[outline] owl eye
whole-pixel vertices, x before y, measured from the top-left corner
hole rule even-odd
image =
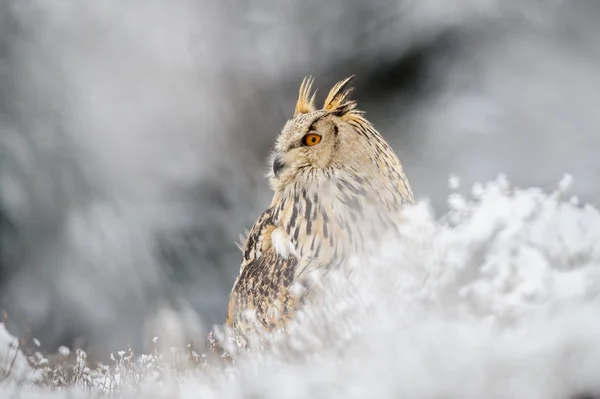
[[[302,144],[306,146],[313,146],[317,144],[321,141],[321,136],[317,134],[313,133],[307,133],[302,139]]]

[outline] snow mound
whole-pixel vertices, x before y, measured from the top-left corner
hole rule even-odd
[[[450,212],[438,218],[424,200],[405,211],[405,222],[400,228],[402,240],[385,240],[370,256],[351,259],[343,269],[331,272],[323,279],[320,303],[301,312],[286,336],[275,335],[266,349],[242,354],[234,364],[189,369],[168,374],[169,365],[147,378],[120,370],[119,384],[133,384],[138,391],[111,389],[120,397],[189,398],[432,398],[573,398],[600,394],[600,211],[589,205],[582,205],[565,194],[570,181],[565,178],[556,192],[548,194],[536,188],[517,189],[501,177],[497,181],[474,187],[471,198],[454,193],[449,197]],[[166,360],[156,354],[145,358],[146,369]],[[101,386],[95,386],[90,393],[101,393]]]

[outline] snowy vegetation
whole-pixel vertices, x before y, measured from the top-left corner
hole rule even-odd
[[[555,192],[545,193],[536,188],[515,189],[502,177],[492,183],[474,186],[470,198],[454,193],[449,198],[450,212],[436,218],[426,201],[406,210],[406,223],[400,227],[403,240],[385,242],[367,258],[351,260],[345,269],[326,276],[321,305],[305,310],[291,327],[288,336],[268,337],[268,344],[263,350],[240,354],[235,364],[203,356],[201,348],[162,348],[160,337],[155,338],[156,351],[138,356],[128,349],[112,355],[112,365],[90,364],[82,351],[71,353],[66,347],[51,356],[35,352],[37,340],[20,350],[19,341],[0,327],[0,397],[85,398],[90,397],[215,398],[571,398],[600,395],[600,212],[592,206],[581,204],[567,194],[570,179],[566,177]]]

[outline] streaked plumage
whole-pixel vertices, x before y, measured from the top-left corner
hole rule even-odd
[[[269,175],[271,186],[275,193],[271,203],[249,232],[243,251],[241,269],[232,290],[227,316],[227,325],[232,328],[242,345],[246,343],[248,334],[256,332],[256,325],[268,331],[283,328],[310,291],[294,292],[295,283],[305,284],[304,278],[309,270],[333,267],[342,262],[349,254],[362,252],[368,239],[376,240],[388,228],[399,222],[399,209],[413,201],[412,191],[398,158],[382,137],[356,108],[356,103],[348,98],[353,89],[348,87],[351,77],[336,84],[328,94],[323,109],[316,110],[311,92],[312,79],[305,79],[302,83],[293,119],[287,122],[277,140],[271,159],[273,167]],[[254,313],[256,324],[250,323],[245,316],[247,309]]]

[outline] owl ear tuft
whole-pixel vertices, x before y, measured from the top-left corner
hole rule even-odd
[[[354,89],[353,87],[349,87],[349,85],[354,78],[354,75],[353,75],[343,80],[338,82],[330,91],[325,101],[323,109],[337,116],[342,117],[355,109],[357,105],[356,101],[350,100],[348,99]]]
[[[348,100],[354,89],[355,88],[349,86],[355,76],[353,75],[336,83],[329,92],[324,104],[323,110],[343,119],[350,119],[363,114],[361,111],[356,110],[357,102],[353,100]],[[304,114],[312,112],[316,110],[314,106],[316,91],[311,95],[311,89],[314,81],[313,77],[309,76],[304,78],[301,84],[295,109],[294,118],[300,114]]]
[[[301,114],[309,113],[315,111],[314,100],[315,100],[316,90],[311,97],[310,94],[311,90],[314,79],[310,76],[304,78],[300,86],[298,98],[295,109],[294,118]]]

